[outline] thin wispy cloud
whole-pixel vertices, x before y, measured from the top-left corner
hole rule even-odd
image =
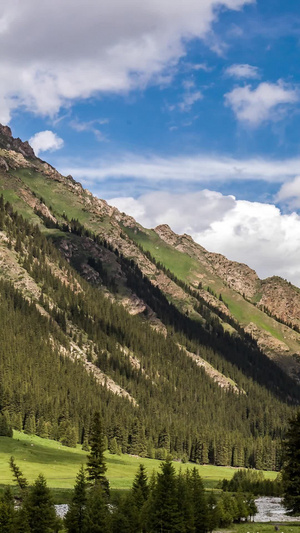
[[[178,104],[180,111],[185,112],[190,111],[190,110],[194,104],[203,98],[203,95],[201,91],[194,91],[188,90],[183,96],[183,97],[182,101]]]
[[[77,179],[84,179],[91,183],[110,178],[131,178],[139,180],[156,181],[170,181],[207,183],[205,182],[224,182],[228,180],[249,181],[259,180],[271,183],[281,183],[289,181],[299,174],[300,162],[300,157],[285,159],[278,159],[256,158],[241,159],[217,155],[213,156],[204,155],[188,156],[181,156],[165,158],[156,156],[141,157],[129,153],[108,159],[91,161],[90,165],[78,164],[74,167],[74,160],[60,165],[61,172],[67,175],[71,173]]]
[[[225,75],[231,77],[239,79],[255,79],[261,77],[260,70],[258,67],[247,64],[235,64],[225,69]]]
[[[71,128],[80,133],[85,132],[89,132],[93,133],[98,141],[103,142],[108,140],[107,135],[102,132],[97,126],[107,125],[110,121],[107,119],[96,119],[89,121],[80,121],[77,119],[73,119],[69,124]]]

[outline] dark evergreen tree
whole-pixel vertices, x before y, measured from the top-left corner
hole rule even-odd
[[[23,475],[20,469],[16,464],[14,459],[11,455],[10,459],[9,464],[13,474],[13,476],[17,483],[20,489],[23,491],[28,487],[28,482],[26,478]]]
[[[206,533],[208,530],[208,511],[204,488],[202,480],[197,469],[195,467],[190,474],[189,479],[190,496],[192,504],[193,514],[194,529],[195,533]]]
[[[100,412],[95,412],[92,423],[91,430],[89,436],[89,443],[91,450],[87,458],[87,464],[88,480],[94,484],[99,483],[103,489],[105,493],[109,494],[109,483],[105,475],[107,469],[104,456],[104,447],[102,426]]]
[[[83,529],[84,533],[111,533],[112,529],[111,522],[111,515],[108,507],[106,493],[104,492],[99,479],[98,479],[90,489],[88,496],[84,521]]]
[[[85,475],[85,471],[82,466],[76,478],[76,483],[74,488],[74,492],[70,506],[65,518],[65,525],[68,533],[84,533],[85,529],[84,525],[84,521],[86,516],[87,492],[87,484]]]
[[[13,436],[13,432],[12,428],[9,423],[6,415],[4,412],[0,412],[0,436],[12,437]]]
[[[217,505],[217,500],[215,495],[212,490],[208,495],[207,500],[207,525],[208,531],[212,533],[214,529],[218,526],[219,521],[219,517]]]
[[[290,421],[290,426],[286,436],[284,448],[285,461],[282,475],[284,496],[283,502],[288,511],[294,514],[300,514],[300,411],[295,418]]]
[[[12,494],[10,489],[6,488],[3,495],[0,499],[0,529],[1,533],[15,533],[15,518],[16,514],[14,508],[14,502]]]
[[[44,476],[40,474],[32,487],[28,491],[24,500],[23,506],[28,516],[28,522],[30,527],[31,533],[48,533],[56,528],[57,520],[54,506],[51,494],[49,489],[47,486]]]
[[[134,479],[132,487],[132,494],[138,508],[141,509],[144,504],[147,500],[149,495],[149,489],[148,480],[144,465],[140,463],[138,471]]]
[[[161,532],[162,533],[173,533],[181,531],[181,518],[178,506],[178,501],[176,491],[177,483],[174,466],[169,458],[161,466],[161,472],[157,474],[157,479],[151,495],[150,504],[148,510],[148,531],[151,533]]]

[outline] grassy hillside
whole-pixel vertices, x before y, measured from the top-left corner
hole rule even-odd
[[[69,489],[73,487],[76,476],[81,465],[86,463],[86,454],[79,446],[72,448],[62,446],[59,442],[31,435],[27,435],[21,432],[14,431],[14,438],[0,437],[0,486],[13,484],[12,475],[8,464],[10,456],[14,456],[16,462],[31,484],[40,473],[44,474],[50,487],[60,489]],[[106,459],[108,469],[107,474],[112,489],[129,489],[131,485],[140,463],[144,464],[149,475],[160,467],[161,461],[125,455],[113,455],[106,451]],[[236,469],[227,467],[218,467],[210,465],[195,465],[203,479],[206,488],[215,488],[219,480],[225,478],[230,479]],[[194,464],[183,464],[179,462],[173,462],[176,470],[194,467]],[[263,472],[267,478],[273,479],[277,476],[277,472]]]
[[[174,274],[179,279],[196,287],[200,280],[204,288],[210,287],[217,295],[221,294],[223,299],[232,315],[244,328],[251,323],[257,328],[257,332],[261,331],[266,333],[267,337],[263,339],[262,348],[267,350],[267,352],[275,352],[275,358],[283,350],[286,360],[289,355],[299,352],[300,340],[300,335],[275,319],[269,316],[250,301],[246,300],[243,296],[228,286],[219,276],[208,270],[204,264],[187,254],[170,245],[166,242],[153,230],[143,230],[126,227],[125,230],[128,236],[137,244],[142,246],[143,250],[149,252],[156,261],[161,263]],[[287,361],[281,365],[286,370],[291,361]],[[255,336],[256,332],[251,332]],[[268,335],[272,336],[269,340]]]

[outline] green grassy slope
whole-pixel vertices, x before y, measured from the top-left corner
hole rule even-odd
[[[296,335],[294,331],[290,336],[287,334],[288,328],[263,312],[252,303],[246,300],[234,290],[229,288],[218,276],[207,270],[201,262],[178,250],[169,245],[160,238],[154,230],[137,230],[130,228],[125,228],[127,235],[136,243],[141,246],[146,251],[150,252],[153,257],[183,281],[197,286],[200,275],[204,287],[209,286],[217,294],[221,293],[224,300],[233,316],[241,325],[245,326],[251,322],[256,326],[269,333],[276,339],[287,344],[291,351],[298,352],[300,337],[295,341]]]
[[[51,488],[68,489],[72,488],[77,474],[81,465],[86,463],[86,452],[82,451],[80,447],[70,448],[63,446],[58,442],[14,431],[14,438],[0,437],[0,485],[13,485],[11,472],[8,464],[10,456],[14,456],[16,462],[31,484],[40,473],[44,474],[48,484]],[[144,464],[149,475],[160,467],[161,461],[124,455],[113,455],[106,451],[106,458],[108,470],[107,474],[112,489],[129,489],[131,485],[140,463]],[[236,469],[228,467],[220,467],[209,465],[195,465],[203,479],[206,488],[214,488],[220,479],[232,477]],[[194,467],[194,464],[185,464],[174,462],[176,470]],[[278,472],[264,472],[265,476],[271,479],[275,479]]]

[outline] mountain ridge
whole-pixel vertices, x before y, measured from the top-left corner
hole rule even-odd
[[[71,433],[82,443],[89,430],[89,409],[100,401],[108,441],[116,436],[121,447],[130,453],[164,454],[168,451],[181,457],[185,454],[192,460],[240,466],[251,465],[276,468],[280,465],[279,446],[288,418],[300,401],[299,373],[300,363],[295,355],[299,350],[299,332],[276,320],[231,286],[229,275],[236,284],[235,272],[239,272],[240,284],[248,267],[207,251],[188,236],[178,236],[164,225],[148,231],[133,219],[95,197],[70,176],[63,176],[49,164],[34,156],[25,154],[20,140],[14,141],[3,127],[0,136],[0,156],[5,162],[0,169],[0,253],[0,283],[4,301],[17,302],[21,313],[28,303],[42,340],[41,360],[32,362],[24,373],[29,376],[44,361],[48,369],[43,388],[48,391],[45,398],[33,391],[30,402],[24,389],[24,406],[20,412],[17,401],[17,392],[9,395],[9,401],[0,393],[1,407],[17,428],[37,425],[40,431],[59,439]],[[49,362],[51,358],[66,367],[76,382],[91,379],[86,408],[80,387],[75,391],[69,381],[70,394],[75,396],[76,412],[71,405],[59,375],[55,378]],[[60,398],[60,407],[53,408],[54,396],[50,392],[54,378],[60,388],[55,394]],[[15,391],[11,366],[8,360],[2,370]],[[29,342],[24,318],[24,343]],[[33,374],[38,390],[41,376]],[[266,450],[263,461],[260,450],[263,442]],[[37,358],[37,353],[31,353],[28,346],[28,358]],[[20,390],[29,385],[20,381]],[[22,361],[22,351],[15,358]],[[229,268],[220,276],[227,263]],[[230,410],[232,417],[225,417]]]

